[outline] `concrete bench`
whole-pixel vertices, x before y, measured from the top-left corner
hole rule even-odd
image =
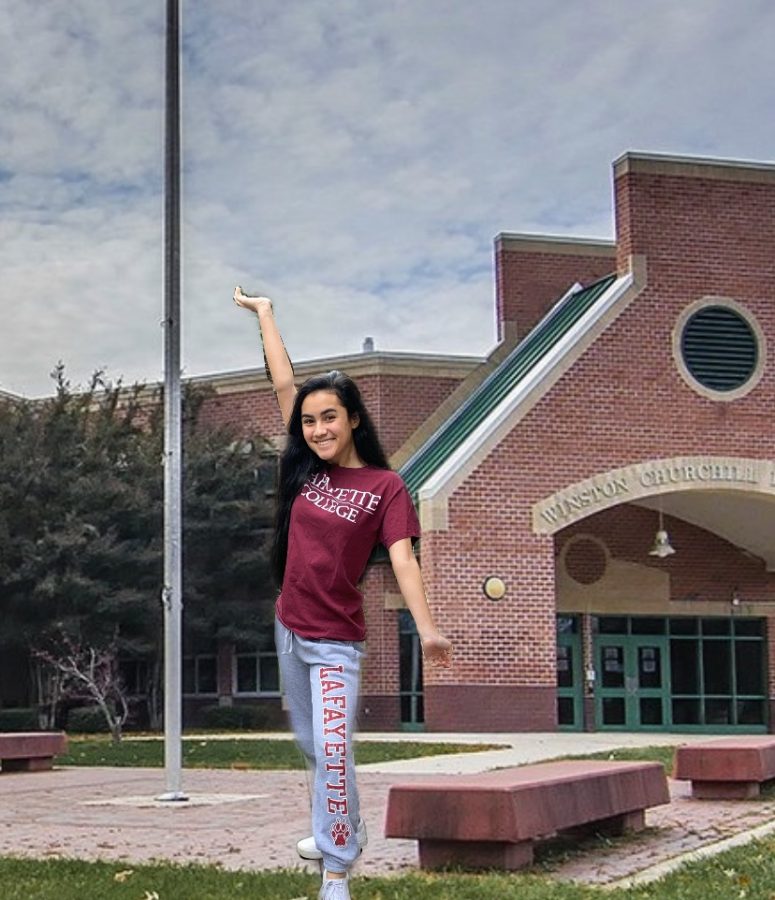
[[[11,772],[48,770],[52,768],[54,756],[64,754],[67,749],[67,736],[61,732],[31,732],[27,733],[0,733],[0,761],[3,773]]]
[[[670,802],[664,767],[660,763],[571,760],[537,764],[470,775],[442,776],[420,782],[393,785],[389,792],[385,829],[385,837],[418,839],[420,867],[434,868],[457,864],[476,867],[516,869],[532,863],[534,842],[563,832],[620,834],[644,829],[645,808]]]
[[[759,796],[761,785],[775,778],[775,735],[733,737],[677,747],[674,759],[674,778],[691,781],[692,795],[699,799],[745,799]]]

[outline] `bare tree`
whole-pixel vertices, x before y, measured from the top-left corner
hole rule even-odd
[[[123,727],[129,712],[124,686],[119,674],[117,646],[116,641],[103,648],[80,644],[67,634],[62,634],[58,651],[35,650],[33,654],[60,675],[61,697],[90,698],[103,713],[114,743],[121,741]]]

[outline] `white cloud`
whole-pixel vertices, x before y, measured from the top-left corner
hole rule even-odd
[[[775,12],[766,0],[749,0],[741,7],[718,0],[627,2],[538,0],[426,1],[308,0],[304,3],[188,0],[184,5],[185,292],[184,363],[188,374],[243,368],[258,363],[255,329],[229,301],[234,282],[274,293],[288,345],[297,359],[357,351],[367,333],[383,348],[482,353],[493,343],[492,237],[501,230],[611,236],[610,162],[627,148],[761,159],[771,155],[773,124],[768,40]],[[5,71],[0,88],[0,307],[0,387],[39,395],[49,389],[47,373],[60,357],[76,381],[107,364],[112,375],[151,379],[161,374],[161,197],[163,98],[163,4],[90,0],[40,4],[8,0],[0,11],[0,39]]]

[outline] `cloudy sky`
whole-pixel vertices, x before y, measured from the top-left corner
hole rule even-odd
[[[501,230],[611,238],[611,162],[626,149],[770,161],[775,143],[772,64],[775,6],[770,0],[293,0],[184,0],[184,374],[197,375],[258,365],[256,325],[230,302],[234,283],[272,295],[291,356],[300,359],[357,352],[368,334],[380,349],[482,354],[494,343],[492,243]],[[0,389],[36,397],[50,392],[49,372],[60,358],[76,384],[101,367],[114,379],[151,381],[161,378],[164,0],[4,0],[0,7],[0,310]]]

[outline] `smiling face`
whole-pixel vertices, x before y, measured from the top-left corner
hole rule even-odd
[[[353,438],[353,430],[360,424],[358,415],[350,416],[335,391],[319,390],[309,394],[304,398],[301,409],[301,422],[304,439],[308,445],[318,457],[327,463],[347,467],[356,467],[364,465],[357,454]]]

